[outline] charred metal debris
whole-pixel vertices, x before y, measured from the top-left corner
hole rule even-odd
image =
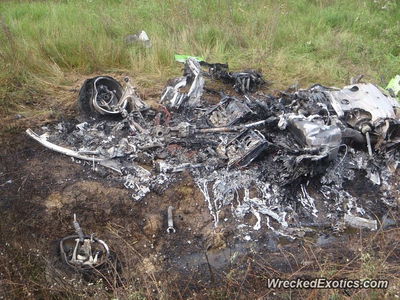
[[[80,225],[77,220],[75,213],[74,215],[73,224],[76,234],[65,237],[60,240],[59,246],[61,257],[64,263],[75,269],[86,271],[101,267],[109,261],[110,257],[110,251],[108,245],[103,241],[93,236],[95,235],[85,235]]]
[[[179,183],[180,173],[185,171],[191,174],[195,183],[203,194],[216,226],[224,222],[218,217],[223,209],[230,209],[240,228],[260,229],[263,222],[274,231],[284,234],[305,226],[329,226],[339,230],[347,223],[369,224],[375,219],[377,206],[382,212],[396,205],[398,185],[393,178],[399,162],[400,124],[400,108],[398,102],[385,91],[370,83],[358,83],[339,88],[316,85],[309,88],[292,92],[281,92],[275,95],[251,94],[265,82],[261,74],[255,71],[229,73],[227,65],[206,63],[190,58],[185,62],[184,75],[172,81],[162,93],[158,108],[151,107],[141,100],[127,78],[124,89],[114,78],[104,76],[88,79],[83,85],[79,95],[79,103],[83,113],[93,117],[82,123],[64,122],[42,128],[39,135],[29,129],[26,133],[44,146],[80,161],[85,161],[105,176],[115,178],[131,190],[133,199],[140,200],[150,192],[161,193],[173,182]],[[205,87],[206,80],[219,80],[233,86],[240,96],[231,96],[222,92],[217,93]],[[350,183],[362,180],[365,187],[375,187],[373,198],[362,194],[356,195],[349,190]],[[256,225],[240,224],[249,212],[257,218]],[[215,94],[220,100],[215,104]],[[368,224],[367,228],[377,228]]]

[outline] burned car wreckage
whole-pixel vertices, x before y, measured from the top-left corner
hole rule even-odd
[[[61,239],[59,246],[62,260],[69,266],[83,270],[89,270],[92,268],[98,268],[106,263],[110,256],[110,251],[108,245],[103,241],[94,237],[93,235],[85,235],[76,218],[76,215],[74,215],[73,225],[77,235],[68,236]]]
[[[396,190],[391,186],[399,159],[400,127],[400,107],[397,101],[385,91],[370,83],[356,83],[340,89],[318,85],[292,92],[283,91],[274,95],[252,94],[265,82],[261,74],[252,70],[235,73],[228,72],[228,65],[201,62],[189,57],[185,64],[184,75],[171,82],[162,93],[158,107],[151,107],[141,100],[128,78],[123,89],[115,79],[106,76],[96,77],[85,81],[79,95],[79,103],[83,112],[90,117],[83,123],[64,122],[42,128],[40,135],[28,129],[28,135],[46,147],[90,164],[108,174],[132,190],[132,198],[140,201],[148,192],[162,193],[169,185],[178,181],[180,172],[189,172],[203,195],[216,226],[220,223],[219,214],[224,207],[231,207],[233,217],[237,219],[238,227],[259,230],[263,219],[271,230],[289,236],[288,229],[329,223],[330,227],[338,229],[343,225],[369,223],[368,228],[377,229],[377,223],[364,200],[346,191],[345,183],[362,175],[382,192],[382,199],[375,199],[388,207],[396,206]],[[219,80],[234,87],[239,96],[233,96],[206,88],[206,80]],[[240,224],[249,212],[258,219],[255,225]]]

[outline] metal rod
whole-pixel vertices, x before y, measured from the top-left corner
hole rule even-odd
[[[369,155],[372,159],[373,155],[371,144],[369,132],[368,131],[364,134],[366,135],[367,145]]]
[[[168,208],[168,225],[167,232],[170,233],[175,233],[176,231],[173,225],[173,217],[172,212],[173,208],[174,207],[170,206]]]
[[[83,231],[78,222],[76,218],[76,214],[74,214],[73,227],[74,225],[75,231],[79,237],[79,241],[82,242],[84,241],[84,235]]]

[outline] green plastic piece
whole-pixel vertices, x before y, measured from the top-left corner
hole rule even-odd
[[[175,56],[174,56],[176,61],[179,62],[184,63],[189,58],[193,58],[199,61],[204,61],[204,58],[200,57],[198,57],[187,55],[183,55],[175,54]]]
[[[386,88],[386,90],[391,91],[392,91],[395,96],[399,96],[400,88],[400,75],[396,75],[395,77],[391,79]]]

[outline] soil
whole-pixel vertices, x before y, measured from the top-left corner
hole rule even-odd
[[[151,193],[137,203],[132,199],[129,191],[100,172],[96,172],[91,165],[74,162],[68,157],[46,149],[22,133],[13,135],[12,143],[5,144],[0,151],[0,266],[0,278],[5,284],[0,289],[0,294],[32,298],[61,297],[75,295],[95,297],[109,291],[118,295],[120,289],[155,299],[163,297],[180,298],[210,296],[210,291],[222,286],[232,287],[232,293],[257,296],[272,293],[266,289],[265,280],[269,277],[299,275],[321,270],[321,261],[329,260],[339,264],[350,264],[359,253],[358,245],[361,237],[365,238],[374,233],[359,230],[338,234],[317,230],[311,233],[305,232],[296,239],[285,238],[272,233],[264,223],[261,229],[250,236],[243,234],[232,219],[230,210],[222,211],[220,217],[224,224],[216,228],[201,193],[188,174],[182,173],[179,180],[161,194]],[[109,245],[114,255],[115,268],[104,273],[87,276],[69,268],[61,262],[58,250],[58,240],[74,232],[72,225],[73,214],[77,215],[79,223],[87,234],[93,233]],[[176,233],[167,234],[167,209],[171,204],[174,208],[174,218]],[[357,193],[367,190],[357,182],[354,188]],[[248,215],[247,224],[254,225],[257,221]],[[400,253],[395,251],[390,255],[394,262]]]

